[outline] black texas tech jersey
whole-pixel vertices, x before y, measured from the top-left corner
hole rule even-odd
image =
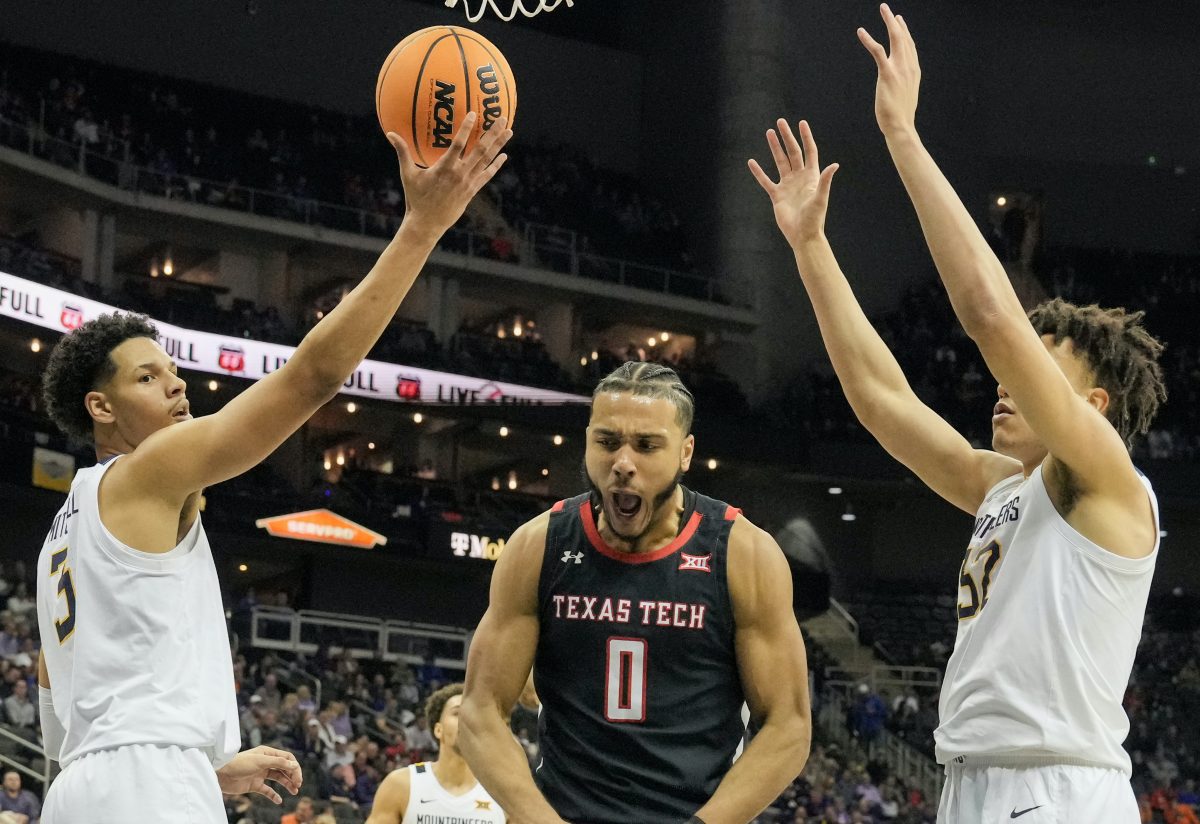
[[[632,555],[611,550],[600,537],[590,499],[586,494],[556,504],[550,518],[539,588],[540,633],[534,668],[535,684],[543,705],[539,722],[541,761],[534,774],[540,788],[559,815],[574,824],[676,824],[687,819],[708,800],[729,768],[745,730],[740,715],[744,699],[734,651],[734,620],[727,583],[727,541],[738,509],[684,489],[683,529],[671,544],[653,553]]]

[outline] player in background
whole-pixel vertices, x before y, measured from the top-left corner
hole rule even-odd
[[[226,821],[220,794],[258,792],[278,803],[281,797],[264,780],[276,781],[295,794],[302,777],[292,754],[261,748],[238,754],[239,728],[226,626],[216,572],[198,512],[201,489],[244,473],[264,459],[336,393],[386,328],[438,240],[506,160],[499,152],[512,134],[501,121],[469,153],[462,153],[476,115],[468,115],[449,152],[428,170],[416,167],[405,144],[394,134],[407,208],[398,232],[363,281],[305,337],[285,366],[249,387],[216,414],[192,419],[184,384],[145,317],[128,314],[103,315],[61,338],[53,351],[43,380],[47,411],[62,430],[94,441],[98,465],[77,472],[69,497],[53,523],[38,561],[38,617],[44,645],[39,667],[44,735],[48,756],[60,761],[63,770],[49,789],[43,819],[44,824]]]
[[[425,705],[426,719],[432,723],[432,734],[438,742],[438,756],[436,761],[413,764],[390,773],[379,786],[367,824],[419,824],[426,821],[468,821],[472,824],[504,824],[505,816],[499,805],[480,784],[459,750],[459,717],[463,688],[462,683],[453,683],[439,689],[428,698]]]
[[[993,421],[993,450],[977,450],[916,397],[894,359],[859,307],[823,232],[834,164],[822,171],[811,130],[801,121],[803,149],[784,120],[767,137],[781,179],[775,184],[754,160],[750,170],[770,196],[778,225],[791,245],[835,371],[857,417],[885,449],[946,500],[977,517],[959,578],[958,634],[942,687],[936,752],[947,773],[937,821],[947,824],[979,824],[1020,819],[1022,824],[1065,821],[1138,822],[1138,810],[1129,782],[1131,762],[1121,746],[1129,725],[1121,704],[1136,650],[1158,547],[1158,508],[1148,481],[1135,469],[1128,450],[1132,438],[1145,432],[1165,395],[1158,359],[1162,346],[1140,326],[1141,314],[1051,301],[1025,314],[1003,268],[916,135],[915,118],[920,72],[907,24],[882,6],[891,44],[890,55],[861,28],[858,35],[878,64],[876,117],[914,205],[955,313],[999,382]]]
[[[488,609],[471,644],[460,730],[462,750],[475,773],[512,819],[528,824],[628,824],[745,824],[773,801],[803,768],[812,736],[804,643],[793,611],[790,569],[776,542],[730,506],[698,494],[679,484],[693,457],[693,398],[672,369],[651,363],[625,363],[596,386],[586,438],[585,464],[590,491],[559,504],[516,530],[494,570]],[[539,721],[540,760],[532,777],[525,754],[509,730],[510,715],[531,669],[542,704]],[[745,731],[742,706],[748,702],[756,734],[734,764]]]

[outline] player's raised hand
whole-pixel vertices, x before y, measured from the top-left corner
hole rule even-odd
[[[792,246],[823,236],[832,178],[839,167],[835,162],[821,171],[816,143],[807,121],[800,121],[799,127],[803,148],[787,122],[782,118],[777,121],[777,129],[767,130],[767,140],[779,174],[779,182],[773,182],[756,160],[750,159],[748,163],[751,173],[770,197],[779,228]]]
[[[471,199],[490,181],[503,165],[508,156],[500,152],[513,134],[503,117],[498,119],[469,152],[465,149],[478,115],[472,111],[465,117],[448,150],[430,168],[421,168],[415,163],[410,148],[398,134],[391,132],[386,136],[397,152],[406,205],[405,222],[414,222],[422,228],[440,235],[450,228],[460,218]]]
[[[290,752],[265,746],[261,746],[239,753],[216,772],[220,788],[223,794],[229,795],[251,793],[262,795],[278,805],[283,801],[278,792],[266,782],[271,781],[287,789],[292,796],[297,794],[303,782],[302,770],[294,755]]]
[[[890,53],[862,27],[857,32],[860,41],[875,60],[878,70],[875,110],[879,126],[886,138],[915,129],[915,119],[921,74],[915,43],[903,18],[893,14],[886,2],[880,9],[888,33]]]

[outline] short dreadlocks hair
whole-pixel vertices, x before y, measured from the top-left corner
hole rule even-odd
[[[451,683],[432,693],[427,699],[425,705],[425,715],[428,726],[431,732],[435,724],[439,723],[446,705],[451,698],[463,694],[464,688],[464,683]]]
[[[1028,315],[1038,335],[1052,335],[1056,345],[1066,338],[1072,339],[1075,352],[1083,356],[1095,376],[1096,384],[1107,391],[1110,399],[1105,415],[1129,447],[1135,438],[1147,432],[1157,412],[1167,395],[1159,358],[1164,346],[1142,326],[1144,311],[1129,312],[1122,308],[1104,309],[1096,305],[1080,306],[1056,298],[1036,306]]]
[[[623,364],[600,381],[593,392],[593,399],[604,393],[630,393],[636,396],[667,399],[677,408],[676,418],[685,435],[690,434],[695,408],[694,396],[685,386],[676,372],[669,367],[654,363],[631,361]]]
[[[43,379],[43,400],[49,417],[66,434],[90,441],[93,436],[93,421],[82,402],[86,394],[107,382],[116,372],[116,364],[111,357],[111,352],[124,341],[138,337],[157,338],[158,330],[145,315],[115,312],[97,317],[62,337],[51,351]]]

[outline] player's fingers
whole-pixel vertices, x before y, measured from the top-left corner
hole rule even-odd
[[[464,158],[465,149],[472,133],[477,117],[477,112],[471,111],[464,118],[461,126],[455,135],[448,149],[435,165],[458,162]]]
[[[481,159],[489,155],[493,156],[499,152],[498,146],[503,144],[503,139],[507,124],[507,119],[502,117],[495,121],[488,130],[484,131],[476,145],[468,152],[465,159],[469,167],[473,169],[479,163]]]
[[[771,180],[755,159],[749,159],[748,164],[749,170],[761,186],[769,195],[773,195],[776,184]]]
[[[881,71],[886,67],[887,55],[886,50],[868,33],[866,29],[860,27],[857,31],[859,40],[871,55]]]
[[[802,150],[791,127],[785,119],[781,118],[777,122],[777,131],[782,137],[782,143],[793,169],[805,169],[808,164],[808,158]]]
[[[477,157],[476,162],[472,169],[476,173],[490,166],[496,159],[513,134],[512,130],[500,128],[494,138],[484,148],[483,152]]]
[[[806,168],[810,167],[817,170],[820,170],[818,148],[811,130],[811,128],[806,120],[802,120],[799,124],[799,130],[803,146],[804,161]],[[795,142],[794,136],[791,142]]]
[[[411,153],[407,144],[400,135],[394,132],[388,132],[387,138],[395,150],[401,165],[402,170],[406,171],[414,165]]]
[[[503,166],[508,158],[508,154],[500,154],[495,158],[491,164],[483,168],[474,176],[472,185],[471,196],[474,197],[474,195],[490,182]]]
[[[782,147],[775,129],[767,130],[767,141],[781,181],[792,169],[791,163]]]
[[[297,794],[300,787],[300,782],[297,776],[290,771],[274,769],[269,772],[267,778],[270,780],[282,785],[293,795]]]
[[[276,805],[281,804],[283,799],[276,791],[264,782],[260,782],[257,786],[251,788],[250,793],[260,795],[266,798]]]
[[[906,49],[913,64],[919,68],[919,60],[915,42],[905,20],[901,15],[897,15],[897,20],[904,33],[904,41]]]
[[[831,188],[831,183],[834,175],[840,167],[839,163],[834,163],[822,171],[818,186],[818,195],[823,203],[828,203],[829,195]]]

